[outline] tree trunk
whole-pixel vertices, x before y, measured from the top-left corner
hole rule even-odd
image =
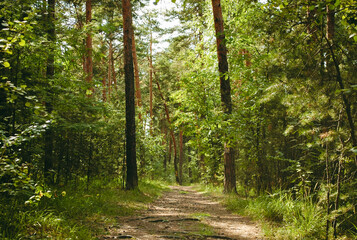
[[[106,81],[106,77],[103,77],[102,82],[103,87],[102,94],[103,102],[106,102],[107,101],[106,90],[107,85]]]
[[[132,31],[132,47],[133,57],[134,71],[136,96],[136,104],[140,109],[142,106],[142,99],[141,92],[139,75],[139,71],[137,55],[136,49],[135,36],[134,31]],[[140,113],[139,111],[139,118],[141,122],[142,120],[141,111]]]
[[[170,164],[171,163],[172,151],[172,146],[173,144],[171,136],[169,136],[169,149],[167,162]]]
[[[45,140],[44,159],[44,179],[47,184],[54,184],[53,163],[53,130],[51,124],[46,130],[44,136]],[[47,25],[48,27],[47,31],[48,37],[49,42],[54,46],[56,38],[55,25],[55,0],[48,0],[48,8]],[[54,77],[55,70],[54,67],[54,53],[53,55],[54,50],[51,45],[50,53],[47,59],[46,77],[50,82]],[[53,96],[50,89],[49,94],[49,99],[45,103],[46,109],[49,114],[53,111],[52,100]],[[47,85],[50,86],[50,84]]]
[[[166,146],[168,147],[167,141],[168,137],[167,130],[167,128],[164,124],[163,129],[163,133],[164,135],[163,146],[167,145]],[[166,173],[167,165],[167,154],[165,151],[163,165],[165,171]]]
[[[342,90],[341,95],[344,104],[348,122],[349,123],[352,146],[355,147],[357,146],[357,141],[355,133],[355,127],[352,113],[351,104],[345,93]],[[336,72],[336,80],[338,83],[341,90],[345,89],[339,65],[339,62],[338,62],[334,52],[333,45],[331,45],[329,40],[327,38],[327,44],[329,48],[333,62]],[[355,156],[355,164],[357,167],[357,156]]]
[[[87,32],[86,43],[86,51],[85,62],[86,68],[85,66],[86,80],[89,83],[93,82],[92,81],[93,71],[92,52],[92,37],[90,31],[88,34]],[[86,24],[88,24],[91,22],[92,18],[92,4],[91,0],[87,0],[86,3]],[[92,91],[94,90],[92,89],[91,89]]]
[[[89,154],[88,158],[87,175],[87,192],[89,189],[90,182],[91,180],[91,171],[92,165],[91,167],[93,160],[93,141],[91,137],[90,136],[89,145]]]
[[[328,2],[326,6],[327,16],[326,35],[327,39],[332,41],[334,36],[335,30],[335,12],[333,8],[334,6],[335,1],[334,0],[329,3]]]
[[[124,46],[124,61],[125,83],[126,112],[126,165],[127,170],[126,183],[126,189],[130,190],[134,189],[138,187],[138,180],[136,158],[136,140],[135,117],[135,98],[134,75],[133,61],[132,48],[132,16],[130,0],[122,0],[123,18]]]
[[[113,80],[113,74],[112,76],[113,70],[112,72],[113,63],[112,65],[113,59],[113,53],[112,44],[112,40],[111,38],[109,42],[108,57],[108,71],[107,76],[108,74],[108,79],[107,83],[108,85],[108,99],[110,102],[111,92],[111,87]]]
[[[329,218],[330,212],[330,183],[329,166],[329,160],[328,143],[326,143],[326,155],[325,162],[326,180],[327,190],[326,197],[327,201],[326,206],[326,213],[327,217],[326,224],[326,234],[325,239],[328,240],[329,238],[329,232],[330,222]]]
[[[244,49],[240,49],[242,50],[239,50],[239,54],[243,57],[245,66],[247,67],[251,67],[251,55],[248,50]]]
[[[150,116],[150,132],[152,135],[153,121],[153,89],[152,85],[153,79],[153,72],[152,55],[152,34],[151,32],[150,41],[150,45],[149,62],[149,96]]]
[[[179,132],[179,184],[182,185],[183,183],[183,168],[182,170],[184,158],[183,143],[183,132],[181,129]]]
[[[112,69],[111,67],[112,71],[112,77],[114,88],[115,89],[117,89],[117,82],[116,77],[115,66],[114,61],[115,63],[114,58],[114,49],[112,49],[111,56],[112,60],[111,65],[112,63]]]
[[[177,148],[176,141],[174,133],[174,130],[170,129],[170,133],[172,141],[174,148],[174,160],[175,178],[177,183],[179,183],[178,173],[177,158]],[[167,120],[169,124],[169,126],[171,126],[171,122],[168,108],[164,97],[162,93],[160,85],[158,81],[158,79],[156,82],[159,92],[160,95],[162,100],[163,100],[166,116]],[[171,158],[171,154],[169,160],[169,162]],[[171,142],[169,143],[171,144]],[[171,145],[169,146],[171,147]]]
[[[335,202],[335,211],[337,212],[339,207],[339,203],[341,191],[341,170],[342,166],[343,154],[341,154],[340,157],[338,164],[337,182],[337,190]],[[333,224],[334,237],[337,238],[337,217],[334,217]]]
[[[214,17],[216,35],[217,51],[218,60],[220,77],[220,82],[221,100],[223,109],[226,116],[226,120],[231,115],[232,109],[231,93],[230,82],[228,74],[228,70],[227,51],[225,41],[225,37],[222,12],[220,0],[212,0],[213,13]],[[228,193],[232,192],[236,192],[236,186],[235,167],[233,155],[233,150],[231,146],[226,142],[224,144],[224,171],[225,175],[224,188],[224,192]]]

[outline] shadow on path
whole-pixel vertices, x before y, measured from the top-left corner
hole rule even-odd
[[[118,224],[107,229],[109,234],[98,238],[100,239],[140,239],[144,240],[165,239],[240,239],[245,240],[262,239],[259,227],[247,218],[232,214],[225,209],[222,205],[187,186],[171,186],[172,191],[166,193],[159,199],[152,203],[147,210],[138,212],[136,216],[124,217],[118,217]]]

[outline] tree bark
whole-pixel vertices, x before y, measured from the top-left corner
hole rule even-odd
[[[333,39],[335,32],[335,12],[333,8],[334,6],[335,1],[334,0],[329,3],[327,3],[326,8],[327,13],[326,32],[326,36],[328,40],[333,40]]]
[[[44,179],[47,184],[54,184],[54,178],[53,169],[54,165],[53,160],[54,162],[53,155],[53,130],[51,124],[46,130],[44,136],[45,140],[44,159]],[[54,46],[56,38],[55,25],[55,8],[56,0],[48,0],[48,9],[47,24],[48,28],[47,31],[47,37],[50,43]],[[54,53],[53,55],[54,50],[51,45],[50,53],[47,59],[46,77],[50,82],[54,77],[55,72],[54,63]],[[46,100],[45,105],[46,109],[49,114],[53,111],[52,98],[53,96],[50,89],[49,94],[49,99]],[[47,85],[50,86],[50,84]]]
[[[172,141],[174,148],[174,166],[176,183],[179,183],[177,160],[177,148],[175,136],[174,132],[171,128],[170,130],[170,133]],[[156,81],[157,86],[159,91],[160,96],[163,101],[166,115],[167,120],[169,124],[169,126],[171,126],[171,122],[168,108],[164,97],[162,93],[160,85],[158,81]],[[170,163],[171,155],[171,147],[170,149],[170,156],[169,161]],[[170,143],[170,148],[171,146],[171,141]]]
[[[93,71],[92,52],[92,37],[90,31],[88,34],[87,32],[86,43],[86,51],[85,62],[86,68],[85,66],[86,80],[89,83],[93,82],[92,81]],[[87,0],[86,3],[86,24],[88,24],[91,22],[92,18],[92,4],[91,0]],[[94,90],[92,89],[91,89],[92,91]]]
[[[130,0],[122,0],[123,18],[124,46],[124,61],[125,83],[126,112],[126,165],[127,170],[126,183],[126,189],[130,190],[134,189],[138,187],[138,177],[137,173],[136,152],[136,139],[135,116],[135,98],[134,75],[133,61],[132,48],[132,16]]]
[[[341,95],[344,104],[348,122],[349,123],[352,146],[355,147],[357,146],[357,139],[355,133],[355,127],[352,113],[351,104],[345,93],[342,90]],[[341,90],[345,89],[339,65],[339,63],[336,57],[334,52],[333,47],[330,43],[330,40],[327,39],[327,36],[326,39],[331,55],[335,67],[336,73],[336,80],[338,83]],[[357,167],[357,156],[355,156],[355,164]]]
[[[108,57],[108,90],[108,100],[110,101],[112,87],[113,77],[113,51],[112,40],[111,38],[109,42]]]
[[[330,222],[329,218],[330,212],[330,186],[329,161],[328,143],[326,143],[326,155],[325,162],[326,180],[327,190],[326,197],[327,201],[326,206],[326,213],[327,217],[326,224],[326,234],[325,239],[328,240],[329,238],[329,232]]]
[[[103,87],[102,94],[103,102],[106,102],[107,101],[106,90],[107,85],[106,81],[106,77],[103,77],[102,82]]]
[[[167,139],[168,139],[167,129],[166,126],[163,126],[163,133],[164,135],[163,146],[167,145],[165,146],[168,147]],[[166,173],[167,165],[167,156],[168,158],[166,151],[164,157],[163,166]],[[167,151],[167,148],[166,149]]]
[[[183,183],[183,168],[182,170],[183,166],[184,157],[183,144],[183,132],[181,129],[179,132],[179,184],[182,185]]]
[[[134,31],[132,31],[132,44],[133,60],[134,68],[135,86],[136,104],[140,109],[142,106],[142,99],[141,92],[139,75],[139,71],[137,55],[136,49],[135,36]],[[140,111],[139,114],[139,120],[142,121],[142,117]]]
[[[213,13],[215,26],[216,36],[217,52],[219,68],[220,78],[220,82],[221,100],[223,109],[227,119],[232,112],[231,90],[230,83],[228,73],[227,48],[226,49],[225,36],[223,22],[222,10],[220,0],[212,0]],[[233,155],[233,150],[231,146],[226,142],[224,144],[224,171],[225,175],[224,188],[224,192],[228,193],[232,192],[236,192],[236,186],[235,167]]]
[[[152,34],[151,32],[150,41],[150,45],[149,62],[149,97],[150,121],[150,132],[152,135],[153,123],[153,89],[152,85],[153,79],[153,72],[152,55]]]
[[[168,158],[167,162],[170,164],[171,163],[172,149],[172,144],[173,146],[171,135],[169,138],[169,147]],[[171,133],[171,130],[170,131]]]

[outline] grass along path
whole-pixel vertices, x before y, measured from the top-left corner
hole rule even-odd
[[[139,212],[135,216],[117,217],[117,223],[106,228],[107,234],[97,237],[100,239],[196,239],[243,239],[247,240],[262,239],[260,229],[257,224],[253,223],[247,218],[232,214],[225,209],[221,204],[217,202],[188,186],[171,186],[171,191],[165,193],[162,197],[150,204],[148,209]]]

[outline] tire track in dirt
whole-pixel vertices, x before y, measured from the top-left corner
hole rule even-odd
[[[118,217],[117,224],[107,229],[108,235],[97,237],[102,240],[107,239],[139,239],[143,240],[170,239],[234,239],[251,240],[262,239],[260,229],[257,224],[249,220],[248,218],[235,215],[226,210],[220,203],[194,190],[189,186],[171,186],[171,191],[165,193],[162,197],[150,204],[148,209],[137,213],[136,216],[124,217]]]

